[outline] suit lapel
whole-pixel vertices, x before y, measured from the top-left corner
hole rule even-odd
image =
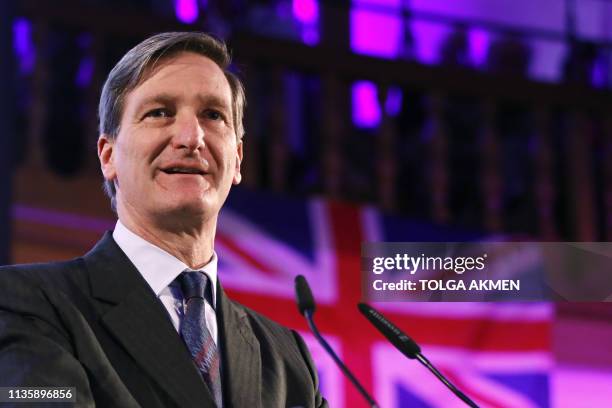
[[[220,310],[217,314],[218,321],[224,341],[222,345],[224,393],[224,405],[228,407],[261,407],[261,397],[262,393],[261,386],[261,357],[259,343],[251,329],[245,312],[233,304],[225,294],[220,284],[218,284],[218,292],[217,304],[221,304]]]
[[[181,407],[214,407],[213,399],[195,367],[187,350],[173,327],[164,307],[127,257],[116,244],[108,232],[104,237],[85,258],[90,273],[92,292],[97,299],[111,304],[101,318],[105,326],[149,376]]]

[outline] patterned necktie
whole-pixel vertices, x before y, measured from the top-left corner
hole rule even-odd
[[[210,287],[208,277],[202,272],[182,272],[178,278],[186,304],[186,308],[181,326],[181,334],[191,354],[196,365],[215,400],[217,407],[222,407],[222,395],[219,354],[213,338],[206,325],[205,314],[205,301],[212,298],[212,291]]]

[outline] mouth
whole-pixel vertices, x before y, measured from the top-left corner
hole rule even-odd
[[[160,170],[167,174],[172,175],[176,174],[199,175],[203,175],[207,174],[202,169],[194,167],[170,167],[166,168]]]

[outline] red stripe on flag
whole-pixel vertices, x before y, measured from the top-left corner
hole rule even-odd
[[[419,343],[430,344],[486,351],[551,351],[551,321],[527,321],[497,320],[492,317],[470,318],[450,318],[414,316],[385,313],[387,317]]]
[[[338,202],[329,202],[329,217],[332,228],[332,238],[337,258],[337,274],[338,302],[335,308],[326,313],[321,313],[322,330],[336,333],[342,337],[342,353],[346,364],[354,373],[368,391],[372,393],[372,380],[371,349],[372,337],[363,334],[365,326],[362,321],[357,325],[354,319],[358,319],[356,306],[361,296],[361,261],[360,254],[362,234],[360,211],[358,207]],[[367,406],[363,398],[348,380],[345,380],[345,406],[350,407]]]
[[[408,314],[384,313],[390,320],[421,344],[463,348],[481,351],[550,351],[551,343],[551,323],[547,321],[535,322],[515,320],[496,320],[492,318],[452,318],[413,316]],[[369,344],[384,339],[381,335],[358,315],[354,306],[348,310],[329,305],[317,304],[316,321],[323,333],[339,337],[348,342],[359,341]],[[297,310],[295,303],[292,299],[281,299],[259,294],[227,290],[232,298],[262,313],[280,323],[298,330],[309,331],[307,325]],[[369,348],[361,352],[369,352]]]

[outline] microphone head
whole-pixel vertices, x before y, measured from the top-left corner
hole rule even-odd
[[[315,302],[311,291],[307,281],[304,276],[298,275],[295,279],[295,290],[298,308],[300,312],[305,317],[308,310],[312,315],[316,308]]]
[[[358,307],[361,313],[400,351],[409,358],[414,359],[421,351],[421,350],[417,343],[377,311],[365,303],[359,303]]]

